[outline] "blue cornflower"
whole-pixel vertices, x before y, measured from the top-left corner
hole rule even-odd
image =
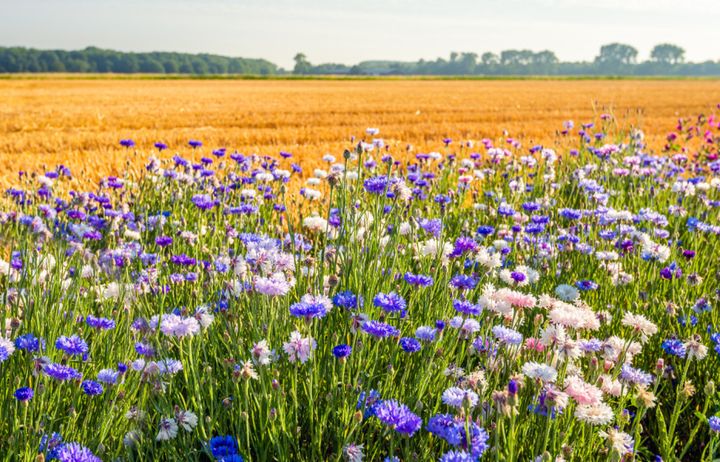
[[[90,380],[86,380],[81,383],[81,387],[85,393],[89,396],[96,396],[102,394],[103,388],[101,384],[97,382]]]
[[[34,392],[32,388],[28,387],[22,387],[17,389],[14,393],[16,399],[21,402],[26,402],[33,398]]]
[[[486,236],[494,233],[494,227],[489,225],[482,225],[477,228],[477,233],[483,236]]]
[[[45,342],[43,340],[38,338],[31,333],[27,333],[15,339],[15,347],[21,350],[31,352],[35,352],[40,350],[41,346]]]
[[[716,433],[720,433],[720,417],[716,416],[711,416],[708,420],[708,422],[710,430]]]
[[[333,304],[340,307],[350,310],[354,310],[363,307],[364,303],[363,296],[355,295],[351,290],[346,290],[335,294],[332,299]]]
[[[678,339],[671,338],[663,341],[661,346],[666,353],[682,358],[686,357],[686,351],[684,343]]]
[[[237,454],[238,448],[237,440],[233,436],[227,435],[222,436],[214,436],[209,442],[210,451],[215,458],[220,458]]]
[[[328,313],[328,309],[326,305],[318,300],[312,301],[301,301],[290,306],[289,310],[291,315],[304,318],[308,320],[314,318],[322,318]]]
[[[577,288],[583,291],[595,290],[598,288],[598,284],[590,280],[583,280],[576,282],[576,284],[575,284]]]
[[[406,302],[403,297],[395,292],[391,292],[387,294],[383,293],[378,293],[373,299],[373,304],[378,307],[379,307],[388,312],[401,312],[405,310],[407,306]]]
[[[71,337],[63,336],[59,337],[55,344],[56,348],[63,351],[69,355],[83,355],[87,353],[89,349],[87,343],[83,339],[76,335],[69,336]]]
[[[418,351],[422,348],[420,343],[417,339],[410,337],[404,337],[400,339],[399,343],[401,347],[405,352],[410,353],[414,353]]]
[[[350,355],[352,351],[352,347],[349,345],[345,344],[341,344],[336,346],[332,349],[332,353],[336,358],[341,359],[345,358]]]

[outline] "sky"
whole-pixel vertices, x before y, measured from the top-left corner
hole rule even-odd
[[[614,42],[628,43],[639,49],[639,59],[646,59],[655,44],[669,42],[684,47],[688,61],[720,60],[720,8],[716,0],[364,0],[195,0],[0,0],[0,46],[22,46],[48,49],[79,49],[90,46],[127,51],[151,51],[204,52],[238,57],[265,58],[285,68],[292,68],[295,53],[303,51],[312,63],[331,62],[351,64],[370,59],[411,61],[447,57],[451,51],[481,53],[509,49],[553,50],[561,61],[593,60],[602,44]]]

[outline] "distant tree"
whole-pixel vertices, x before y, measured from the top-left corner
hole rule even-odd
[[[554,52],[548,50],[544,50],[533,55],[532,60],[533,64],[547,65],[551,64],[555,64],[559,62],[557,57]]]
[[[500,59],[498,55],[494,53],[490,52],[486,52],[482,54],[480,59],[482,64],[485,66],[490,66],[498,64],[500,61]]]
[[[667,43],[659,44],[654,47],[651,52],[651,59],[656,62],[664,64],[673,65],[681,63],[684,61],[685,50],[679,46]]]
[[[623,65],[633,64],[636,60],[638,53],[637,49],[629,45],[618,43],[613,43],[611,44],[603,45],[600,50],[600,54],[596,57],[595,61],[600,64]]]
[[[295,64],[293,72],[295,74],[307,74],[310,72],[312,65],[307,59],[306,55],[302,53],[297,53],[294,58]]]

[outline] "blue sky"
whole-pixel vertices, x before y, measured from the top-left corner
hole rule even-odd
[[[685,48],[688,60],[720,59],[720,7],[715,0],[452,0],[440,1],[418,0],[250,0],[242,1],[220,0],[0,0],[0,46],[76,49],[91,45],[128,51],[162,51],[207,52],[232,56],[264,57],[282,66],[291,67],[293,54],[302,50],[312,62],[334,62],[351,63],[368,59],[414,60],[447,57],[450,51],[497,52],[508,48],[551,49],[563,60],[591,60],[602,44],[617,41],[628,43],[639,49],[641,59],[646,58],[653,45],[662,42],[675,43]]]

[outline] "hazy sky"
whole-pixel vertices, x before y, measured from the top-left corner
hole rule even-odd
[[[615,41],[629,43],[639,49],[641,59],[645,59],[653,45],[662,42],[675,43],[685,48],[687,60],[720,59],[720,9],[717,0],[411,0],[242,0],[0,0],[0,46],[76,49],[91,45],[127,51],[163,51],[206,52],[234,56],[266,58],[284,67],[291,67],[293,54],[302,50],[312,62],[353,63],[368,59],[414,60],[447,57],[450,51],[498,52],[508,48],[551,49],[563,60],[592,60],[602,44]]]

